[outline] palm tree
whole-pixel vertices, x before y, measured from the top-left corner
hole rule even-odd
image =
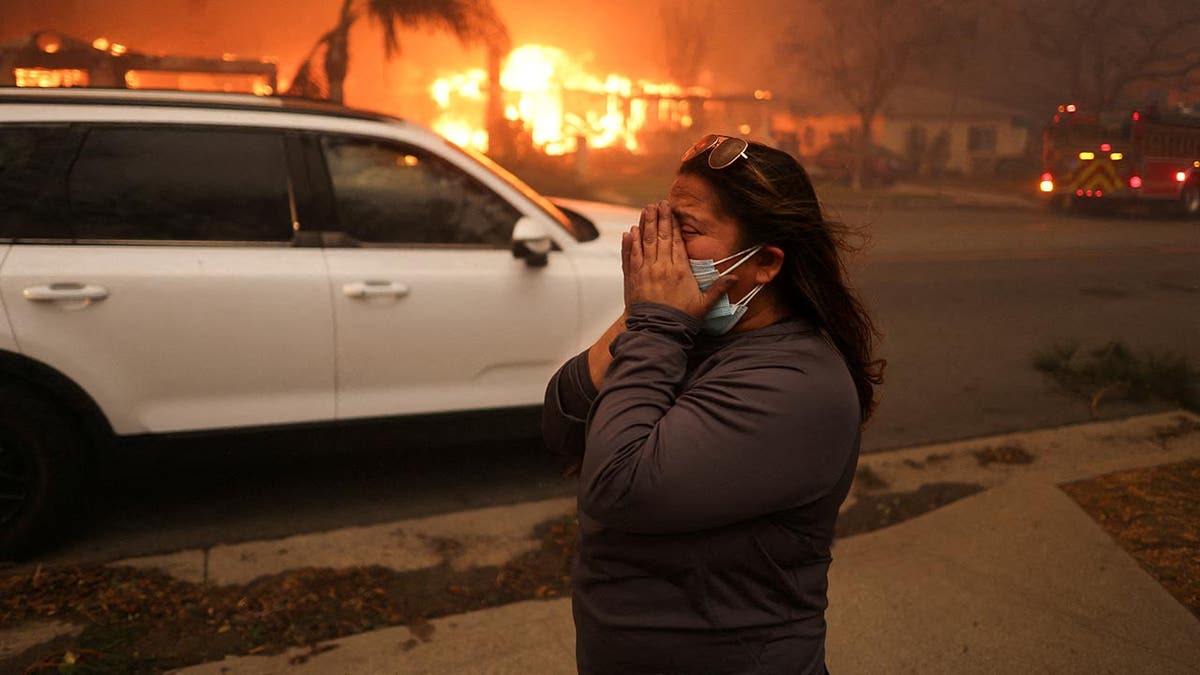
[[[399,31],[404,28],[422,28],[447,31],[455,35],[464,46],[482,44],[488,48],[489,56],[508,53],[510,41],[508,31],[489,0],[343,0],[337,24],[318,39],[298,70],[287,92],[291,95],[325,98],[341,104],[344,98],[344,83],[349,63],[349,33],[356,21],[365,15],[382,27],[385,56],[389,59],[400,52]],[[494,98],[500,95],[496,81],[488,95]],[[317,69],[318,56],[323,69]]]

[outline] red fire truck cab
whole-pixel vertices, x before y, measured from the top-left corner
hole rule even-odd
[[[1046,128],[1043,138],[1043,169],[1038,190],[1045,201],[1056,207],[1115,205],[1142,202],[1169,205],[1188,217],[1200,217],[1200,114],[1182,109],[1164,113],[1152,108],[1116,113],[1082,111],[1077,105],[1063,105]]]

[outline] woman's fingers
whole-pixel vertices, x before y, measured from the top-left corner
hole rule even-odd
[[[725,280],[708,294],[700,293],[688,262],[680,225],[676,221],[666,200],[646,206],[641,215],[639,224],[623,236],[622,249],[627,306],[640,302],[652,302],[675,307],[695,316],[701,316],[729,285]]]
[[[628,232],[623,233],[622,240],[622,263],[624,278],[624,298],[625,310],[628,312],[632,304],[639,299],[639,278],[642,272],[642,252],[641,231],[640,225],[632,225]]]
[[[657,205],[651,204],[643,209],[641,224],[641,240],[644,258],[648,262],[652,263],[658,258],[658,210]]]
[[[657,237],[659,250],[659,256],[664,262],[673,263],[673,234],[674,220],[670,211],[669,203],[665,200],[661,200],[656,206],[658,223]]]
[[[630,257],[634,238],[634,229],[632,226],[629,231],[622,233],[621,248],[621,253],[622,269],[623,275],[627,277],[630,271]]]
[[[629,274],[635,273],[640,270],[643,260],[644,254],[641,237],[641,227],[636,225],[632,227],[628,236],[630,253],[629,256],[628,270]]]
[[[664,202],[665,216],[670,226],[669,229],[671,245],[671,252],[673,263],[677,265],[687,265],[690,273],[690,266],[688,262],[687,252],[682,239],[682,231],[680,225],[671,212],[668,204]]]
[[[713,307],[723,294],[725,294],[737,281],[737,277],[730,275],[718,278],[707,290],[702,293],[702,297],[703,311],[706,312]]]

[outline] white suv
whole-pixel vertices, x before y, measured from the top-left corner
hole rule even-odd
[[[421,420],[443,428],[468,414],[471,430],[485,431],[492,420],[529,431],[550,374],[618,315],[622,302],[618,233],[637,218],[633,209],[582,202],[550,202],[482,156],[469,154],[427,129],[405,121],[333,106],[237,95],[92,90],[0,90],[0,557],[16,556],[62,525],[90,458],[131,438],[344,424],[348,420]]]

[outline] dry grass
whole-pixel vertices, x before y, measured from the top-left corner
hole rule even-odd
[[[1200,619],[1200,459],[1173,464],[1119,472],[1064,485],[1062,489],[1078,503],[1177,600]]]

